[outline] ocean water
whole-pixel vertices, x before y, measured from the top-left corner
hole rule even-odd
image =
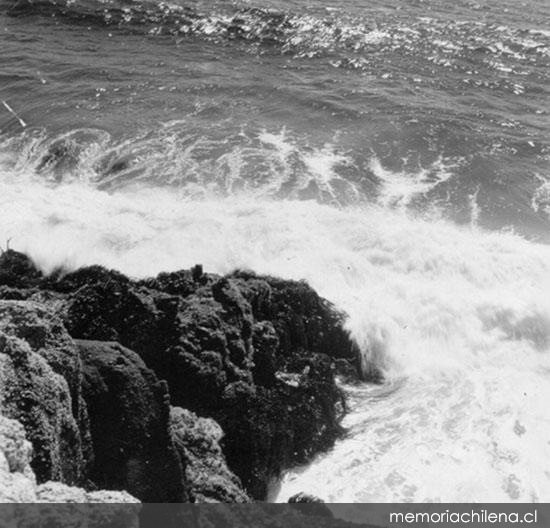
[[[99,263],[138,277],[203,263],[206,270],[223,273],[238,267],[295,279],[304,279],[349,315],[347,327],[361,349],[365,365],[376,364],[385,374],[384,384],[347,386],[351,410],[344,422],[347,436],[307,466],[289,469],[269,499],[281,502],[300,490],[333,502],[550,501],[550,3],[546,0],[369,0],[184,1],[168,2],[121,0],[0,0],[0,243],[29,253],[44,270]]]

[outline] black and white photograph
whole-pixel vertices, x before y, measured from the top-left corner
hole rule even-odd
[[[88,526],[287,527],[416,526],[527,523],[550,527],[550,522],[550,417],[550,0],[0,0],[0,504],[0,516],[20,526],[56,526],[53,504],[90,504]],[[7,504],[51,504],[47,509],[5,509]],[[151,505],[184,504],[178,510]]]

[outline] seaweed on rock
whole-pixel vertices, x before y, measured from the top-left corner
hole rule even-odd
[[[133,380],[139,386],[140,375],[151,388],[157,379],[166,380],[172,404],[219,423],[224,433],[220,443],[229,468],[225,478],[233,471],[254,499],[265,499],[268,483],[287,467],[306,461],[319,451],[328,449],[341,432],[339,421],[345,408],[343,395],[335,382],[335,364],[345,362],[350,372],[355,369],[355,349],[344,327],[345,316],[305,283],[258,276],[253,273],[240,271],[224,277],[205,273],[200,266],[139,281],[132,280],[118,272],[95,266],[44,277],[26,256],[10,251],[0,256],[0,287],[28,289],[33,293],[27,298],[44,303],[74,339],[121,343],[124,348],[112,343],[77,343],[84,366],[84,382],[95,386],[85,391],[93,436],[109,406],[120,408],[117,398],[125,400],[125,416],[132,415],[130,404],[134,394],[140,410],[139,395],[131,388]],[[102,466],[110,462],[101,455],[108,446],[98,448],[97,431],[94,442],[97,467],[90,473],[98,481]],[[98,396],[97,389],[104,382],[109,388],[115,380],[109,403]],[[245,496],[234,491],[219,494],[218,500],[244,500]],[[161,425],[161,449],[166,454],[173,448],[164,436],[167,426]],[[168,411],[159,401],[156,389],[150,395],[160,406],[158,410],[168,425]],[[178,492],[154,500],[177,500]],[[133,419],[148,415],[143,408]],[[148,497],[139,487],[131,492]],[[193,435],[180,432],[179,437],[193,439]],[[115,481],[114,476],[101,484]],[[126,486],[121,479],[117,487]],[[127,394],[120,388],[128,386]],[[51,358],[55,371],[56,360]]]

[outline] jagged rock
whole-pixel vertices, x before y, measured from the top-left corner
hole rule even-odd
[[[227,307],[211,297],[193,295],[188,297],[181,303],[175,323],[176,334],[173,345],[165,350],[167,365],[173,367],[169,370],[161,369],[160,375],[168,380],[175,403],[192,409],[200,414],[211,415],[212,409],[219,406],[222,393],[228,384],[237,381],[252,382],[251,372],[253,351],[251,344],[251,333],[252,319],[248,313],[239,311],[239,306],[234,304]]]
[[[71,392],[74,415],[78,418],[81,414],[81,407],[80,388],[82,381],[82,369],[80,359],[72,338],[65,328],[60,318],[42,304],[29,301],[0,301],[0,331],[24,340],[30,345],[31,349],[41,355],[55,371],[66,379]]]
[[[242,489],[242,485],[238,477],[233,473],[229,469],[219,443],[224,434],[220,426],[212,418],[201,418],[191,411],[177,407],[171,409],[171,432],[178,452],[185,468],[187,489],[191,500],[196,503],[215,502],[245,503],[252,501]]]
[[[27,342],[0,332],[0,412],[10,418],[19,420],[25,428],[27,436],[34,446],[34,454],[31,464],[39,482],[50,480],[61,480],[68,483],[81,482],[85,471],[85,461],[80,430],[72,412],[71,397],[66,379],[54,372],[45,359],[31,349]]]
[[[84,286],[116,284],[129,284],[130,280],[121,273],[114,270],[108,270],[102,266],[94,265],[77,270],[63,275],[62,270],[58,270],[48,277],[44,279],[42,286],[47,289],[50,289],[62,293],[73,292]]]
[[[82,359],[84,371],[83,392],[90,418],[92,439],[95,462],[90,475],[93,481],[101,487],[125,490],[145,502],[179,502],[186,499],[183,487],[183,475],[181,466],[169,432],[169,400],[166,385],[158,380],[152,371],[148,369],[138,355],[116,343],[77,340],[76,344]]]
[[[307,460],[315,453],[329,448],[340,432],[335,403],[343,398],[334,382],[331,370],[331,362],[325,355],[298,359],[288,368],[298,371],[292,384],[280,381],[271,389],[239,383],[230,384],[224,392],[219,411],[215,411],[215,417],[226,433],[223,445],[229,465],[241,478],[247,490],[255,497],[266,497],[268,481],[279,476],[283,469]]]
[[[279,353],[286,356],[301,350],[325,354],[334,358],[355,358],[354,346],[344,327],[345,315],[334,308],[329,302],[318,295],[306,282],[285,280],[272,277],[259,277],[250,272],[239,271],[232,275],[244,295],[251,304],[255,319],[260,320],[268,320],[273,323],[279,339]]]
[[[138,282],[138,285],[142,285],[150,289],[169,294],[185,297],[194,293],[201,287],[212,281],[213,276],[208,274],[204,274],[202,270],[202,266],[198,265],[190,270],[181,270],[170,273],[160,273],[157,277],[148,279]]]
[[[344,409],[343,398],[334,381],[334,361],[339,358],[353,361],[355,350],[344,328],[344,316],[303,282],[287,281],[240,272],[224,277],[204,273],[201,268],[162,274],[153,279],[133,281],[117,272],[95,266],[64,275],[57,273],[40,281],[40,300],[46,291],[53,301],[45,301],[61,317],[72,338],[117,341],[136,352],[157,377],[167,381],[173,404],[218,421],[225,433],[221,445],[230,469],[238,475],[250,495],[257,499],[264,499],[268,482],[288,466],[304,462],[316,452],[329,448],[341,430],[338,424]]]
[[[33,301],[0,301],[0,331],[15,336],[24,340],[29,344],[32,350],[44,358],[53,371],[65,379],[69,387],[71,411],[79,431],[75,440],[76,455],[74,460],[75,468],[79,468],[73,477],[65,481],[70,484],[80,483],[86,471],[86,462],[91,458],[88,417],[81,393],[82,377],[82,367],[79,355],[73,340],[64,326],[61,320],[53,311],[55,305],[48,307]],[[43,476],[39,470],[36,474],[41,481]],[[48,478],[59,478],[53,475]]]
[[[265,279],[241,273],[226,278],[195,272],[177,272],[134,283],[116,273],[94,267],[65,277],[63,285],[76,284],[79,289],[67,295],[66,323],[73,336],[97,339],[118,338],[123,345],[135,350],[160,379],[167,379],[173,403],[217,420],[225,431],[223,446],[230,467],[241,479],[248,492],[257,499],[265,497],[268,480],[278,476],[283,467],[304,461],[318,450],[328,448],[340,432],[338,424],[342,396],[336,387],[329,357],[349,357],[354,354],[349,338],[343,328],[343,316],[304,283]],[[294,376],[294,385],[284,381],[284,375]]]
[[[177,327],[174,321],[178,310],[179,298],[149,290],[142,286],[138,286],[120,273],[96,266],[75,271],[56,280],[49,278],[45,283],[47,287],[66,294],[66,303],[58,309],[68,330],[74,338],[104,341],[116,341],[137,352],[147,364],[161,379],[165,378],[164,374],[172,371],[166,354],[162,353],[175,339],[173,334]]]
[[[81,353],[58,319],[42,306],[33,302],[14,302],[0,301],[0,310],[0,410],[22,421],[35,448],[35,454],[32,463],[39,481],[58,480],[68,484],[87,483],[89,478],[102,487],[128,490],[154,502],[183,500],[182,477],[177,456],[169,436],[167,391],[134,353],[119,350],[120,346],[92,347],[101,357],[90,358],[90,347],[83,346],[86,361],[86,380],[83,380]],[[127,435],[117,437],[119,442],[112,450],[125,467],[113,465],[113,460],[105,457],[104,446],[95,435],[94,443],[98,456],[94,459],[86,404],[82,398],[82,387],[86,387],[89,398],[93,375],[99,372],[104,376],[98,380],[110,391],[111,399],[101,413],[93,406],[95,422],[93,430],[109,425],[105,420],[109,412],[120,413],[114,420],[115,426],[112,431],[104,430],[105,438],[116,432]],[[121,448],[122,442],[132,444],[132,448]],[[116,367],[108,366],[115,353],[115,359]],[[73,390],[69,392],[68,381],[72,382]],[[121,433],[120,422],[126,426]],[[74,405],[75,397],[79,403]]]
[[[70,296],[66,315],[65,324],[71,335],[84,339],[92,339],[106,341],[116,341],[137,346],[145,353],[151,347],[156,348],[153,338],[158,332],[157,310],[150,297],[129,285],[127,279],[122,279],[116,274],[109,280],[105,279],[94,283],[80,286],[74,294]]]
[[[32,464],[40,483],[53,479],[68,484],[86,484],[90,478],[96,485],[113,489],[126,489],[143,499],[154,502],[183,500],[182,476],[177,455],[169,438],[167,390],[145,366],[139,356],[115,344],[75,344],[57,317],[36,302],[0,302],[0,352],[0,369],[1,406],[8,415],[22,421],[36,450]],[[88,407],[93,413],[93,425],[89,424]],[[83,398],[83,389],[89,401],[87,406]],[[81,356],[85,361],[84,377]],[[70,392],[67,381],[73,386]]]
[[[42,273],[36,267],[32,261],[24,254],[9,249],[0,253],[0,286],[5,286],[15,288],[30,288],[37,285],[42,278]]]

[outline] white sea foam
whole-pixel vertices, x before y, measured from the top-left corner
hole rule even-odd
[[[350,165],[351,161],[343,154],[337,151],[333,145],[327,144],[320,148],[310,149],[306,151],[302,149],[287,136],[283,129],[278,135],[264,131],[259,135],[259,139],[263,145],[267,145],[273,149],[273,156],[283,170],[272,170],[269,180],[280,190],[289,181],[296,171],[293,167],[298,162],[304,167],[299,172],[300,176],[295,185],[298,191],[306,189],[311,183],[315,183],[318,189],[325,192],[333,198],[337,200],[337,193],[335,189],[335,184],[340,184],[347,192],[347,198],[357,198],[360,194],[356,186],[351,182],[346,180],[339,175],[336,169],[340,166]]]
[[[389,170],[382,165],[378,158],[374,157],[370,163],[370,170],[378,179],[381,185],[379,191],[378,203],[385,207],[391,206],[402,209],[406,209],[414,199],[425,194],[434,189],[439,185],[449,180],[454,174],[453,170],[457,165],[457,161],[445,160],[440,157],[430,166],[426,168],[420,168],[415,172],[403,170],[399,171]]]
[[[546,409],[550,398],[550,249],[509,234],[485,232],[440,221],[410,217],[403,210],[381,206],[334,208],[311,201],[280,201],[237,193],[229,197],[193,200],[174,191],[145,186],[108,193],[81,182],[50,185],[13,167],[0,174],[0,240],[12,237],[12,247],[29,253],[46,272],[61,264],[70,267],[99,263],[138,277],[202,263],[207,270],[224,273],[239,266],[288,278],[307,279],[313,287],[349,314],[348,329],[363,351],[365,359],[382,367],[388,381],[382,386],[362,386],[351,390],[352,411],[344,421],[351,435],[307,468],[289,472],[276,499],[281,500],[298,491],[313,493],[329,501],[550,501],[550,418]],[[388,192],[388,198],[406,200],[424,186],[422,182],[410,192]]]

